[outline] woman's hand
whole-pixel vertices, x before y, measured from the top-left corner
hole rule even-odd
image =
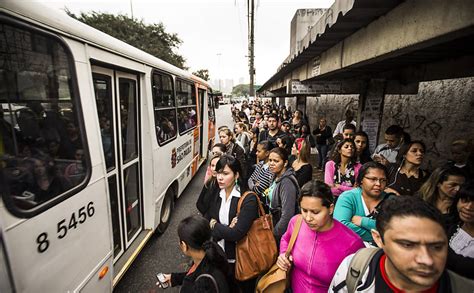
[[[169,286],[170,287],[172,286],[171,281],[171,274],[163,274],[164,278],[165,276],[164,282],[161,283],[167,283]],[[157,282],[156,285],[161,288],[162,288],[161,284],[159,283],[161,282]]]
[[[352,217],[351,222],[356,225],[360,227],[361,225],[362,218],[363,217],[359,216],[356,215]]]
[[[282,254],[278,257],[277,262],[277,266],[284,271],[288,271],[291,267],[291,263],[293,260],[292,256],[290,255],[289,259],[287,258],[286,258],[285,254]]]
[[[231,222],[229,226],[230,228],[234,228],[238,221],[238,218],[236,217],[234,217]]]

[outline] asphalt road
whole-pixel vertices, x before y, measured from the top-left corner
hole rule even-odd
[[[177,226],[181,220],[190,215],[198,213],[195,204],[202,187],[205,173],[205,167],[203,166],[175,203],[174,209],[169,227],[161,236],[157,232],[148,242],[120,282],[119,282],[114,290],[115,293],[132,292],[165,292],[170,293],[179,292],[179,287],[165,289],[161,289],[156,286],[156,274],[160,272],[164,273],[185,271],[190,261],[179,249],[179,240],[177,234]],[[216,111],[217,122],[216,129],[222,125],[234,126],[230,114],[230,105],[221,105]]]

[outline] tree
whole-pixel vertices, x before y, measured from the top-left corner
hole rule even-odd
[[[201,78],[206,81],[209,81],[210,77],[209,79],[209,71],[206,69],[201,69],[194,72],[193,71],[193,75],[195,75]]]
[[[240,84],[233,87],[232,94],[234,96],[249,96],[250,90],[250,85],[248,84]],[[257,90],[262,86],[260,85],[255,85],[254,87],[256,91]]]
[[[70,16],[80,21],[101,31],[125,42],[165,61],[183,69],[188,69],[185,65],[185,58],[173,51],[182,44],[182,40],[178,38],[176,33],[170,34],[166,32],[163,23],[147,25],[143,21],[120,14],[116,15],[105,13],[99,13],[94,11],[87,13],[83,12],[78,16],[66,9],[66,13]]]

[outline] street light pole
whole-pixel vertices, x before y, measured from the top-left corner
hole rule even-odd
[[[132,0],[130,0],[130,3],[131,15],[132,20],[134,18],[133,15],[133,7]]]

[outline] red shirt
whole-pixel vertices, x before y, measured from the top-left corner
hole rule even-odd
[[[393,284],[392,284],[387,275],[385,268],[386,255],[384,253],[380,259],[379,266],[382,277],[385,282],[390,288],[393,292],[398,293],[404,293],[406,292],[398,288]],[[436,293],[438,288],[438,283],[440,282],[436,282],[432,287],[426,290],[422,291],[422,293]]]

